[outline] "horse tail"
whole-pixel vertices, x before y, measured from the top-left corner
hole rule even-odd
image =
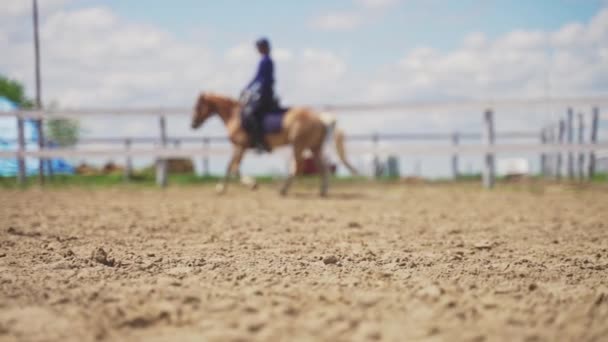
[[[326,129],[326,139],[333,135],[336,151],[341,161],[353,176],[358,176],[359,172],[352,166],[348,160],[346,155],[345,144],[344,145],[345,136],[344,132],[339,128],[337,126],[337,122],[336,118],[332,115],[328,113],[321,113],[320,117]]]

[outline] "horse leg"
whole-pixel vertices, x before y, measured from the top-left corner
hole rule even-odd
[[[237,169],[236,172],[232,172],[231,177],[235,176],[239,179],[241,184],[246,187],[250,188],[252,190],[256,190],[258,185],[256,181],[253,177],[246,175],[242,175],[237,165]]]
[[[239,166],[245,151],[244,147],[239,146],[234,148],[232,156],[228,164],[225,175],[222,181],[216,186],[216,190],[218,194],[222,194],[226,192],[229,181],[232,175],[238,174]]]
[[[245,175],[246,176],[241,176],[240,179],[241,184],[251,189],[252,190],[256,190],[258,186],[257,182],[256,181],[253,177]]]
[[[294,178],[302,173],[303,161],[303,154],[304,148],[299,145],[300,144],[294,143],[294,161],[291,168],[290,173],[284,183],[280,191],[281,196],[285,196],[286,195],[292,183]]]
[[[318,148],[313,150],[313,157],[320,173],[321,180],[320,191],[320,196],[325,197],[327,196],[329,179],[329,171],[327,166],[322,152],[322,148]]]

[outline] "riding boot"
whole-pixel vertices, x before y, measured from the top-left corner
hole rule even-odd
[[[255,147],[258,153],[269,152],[270,150],[265,141],[265,138],[261,122],[256,117],[256,120],[252,120],[253,122],[251,133],[252,137],[251,137],[253,147]]]

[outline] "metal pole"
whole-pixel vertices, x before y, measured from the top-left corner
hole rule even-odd
[[[483,186],[488,189],[494,188],[495,182],[495,156],[491,153],[486,153],[484,160],[485,162],[483,174]],[[485,129],[483,133],[484,139],[485,144],[489,147],[494,144],[495,138],[495,134],[493,117],[493,113],[491,109],[487,109],[484,114],[484,121]]]
[[[599,115],[599,110],[598,106],[593,108],[592,117],[590,137],[590,144],[597,144],[598,135]],[[588,172],[590,178],[593,178],[595,175],[596,159],[595,152],[591,151],[589,155],[589,159]]]
[[[567,144],[572,145],[574,141],[574,131],[573,133],[574,126],[573,109],[568,107],[566,127],[567,139]],[[574,177],[574,156],[573,152],[569,151],[568,154],[568,170],[567,168],[568,174],[568,178],[572,180]]]
[[[162,187],[166,187],[167,183],[167,162],[165,158],[157,158],[156,165],[156,184]],[[160,125],[160,143],[162,148],[166,148],[167,144],[166,123],[165,117],[161,116],[159,121]]]
[[[558,151],[556,157],[557,158],[556,163],[556,175],[557,179],[561,179],[562,175],[563,163],[562,151]],[[560,146],[563,145],[565,132],[565,124],[564,120],[560,120],[559,123],[558,143]]]
[[[39,29],[38,10],[37,0],[33,0],[33,13],[34,35],[35,62],[36,92],[36,109],[40,110],[42,107],[42,103],[40,63]],[[38,147],[41,152],[44,148],[45,138],[44,139],[43,120],[39,119],[36,126],[38,137]],[[44,183],[44,169],[45,159],[41,158],[39,160],[39,181],[42,186]]]
[[[453,180],[457,180],[459,176],[459,164],[458,153],[454,153],[452,157],[452,170]],[[456,148],[459,144],[459,134],[460,133],[456,132],[452,134],[452,145]]]
[[[585,179],[585,172],[584,168],[585,156],[583,152],[579,152],[578,155],[578,169],[577,171],[578,175],[578,179],[581,181]],[[578,142],[581,146],[584,142],[584,118],[583,113],[579,113],[578,116],[579,125],[578,128]]]
[[[18,143],[18,153],[17,157],[18,169],[18,179],[19,185],[24,186],[26,182],[26,164],[25,159],[22,154],[25,150],[26,145],[25,141],[24,128],[24,120],[19,116],[17,116],[17,121]]]

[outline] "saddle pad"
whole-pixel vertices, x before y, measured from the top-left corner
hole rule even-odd
[[[280,111],[274,112],[266,113],[263,120],[263,130],[265,134],[272,134],[280,132],[282,128],[282,122],[284,115],[287,111]]]

